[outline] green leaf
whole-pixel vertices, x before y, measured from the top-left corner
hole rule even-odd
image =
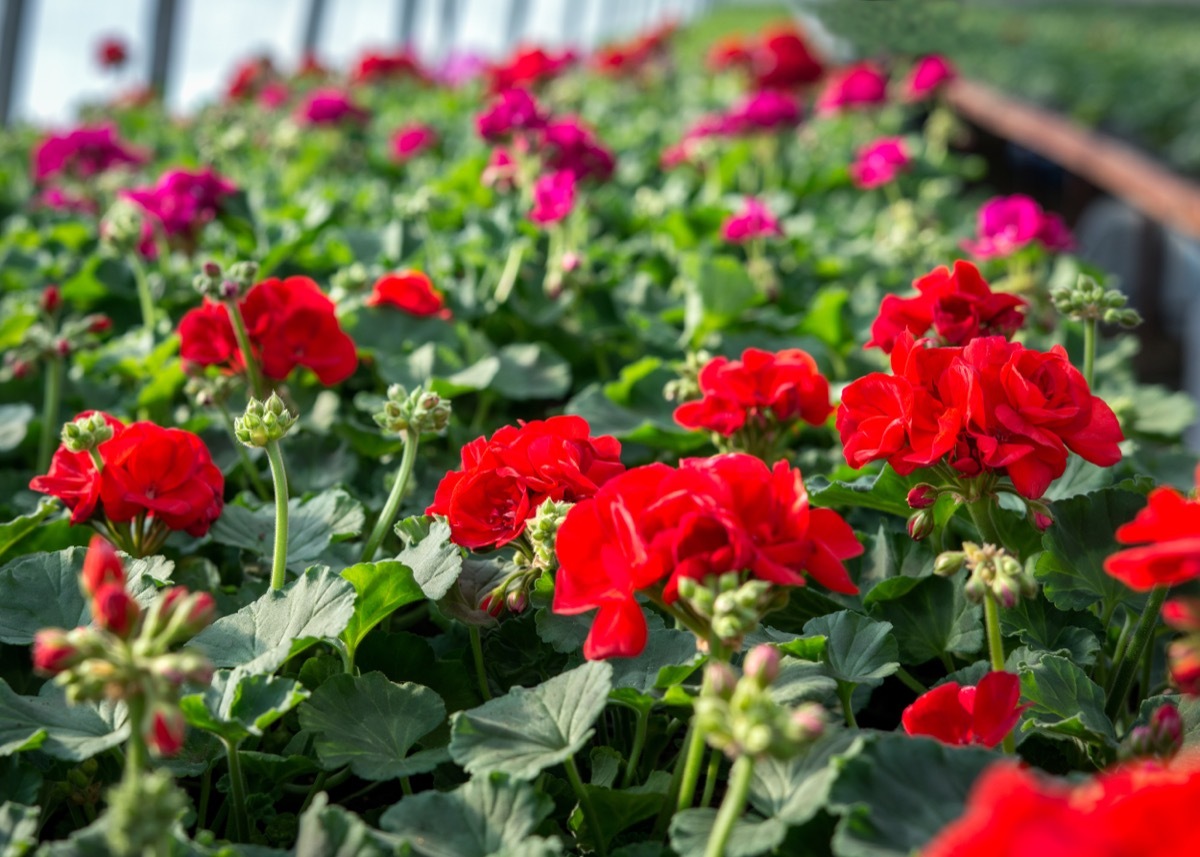
[[[830,733],[809,745],[796,756],[788,760],[766,757],[756,762],[749,800],[752,806],[765,816],[777,818],[789,826],[797,826],[807,822],[826,806],[832,785],[838,774],[840,762],[853,756],[862,749],[865,743],[850,731],[838,730]]]
[[[393,561],[358,563],[343,570],[342,577],[349,581],[356,591],[354,612],[341,637],[350,652],[356,651],[360,643],[373,628],[399,608],[424,598],[424,594],[414,579],[412,570],[401,562]]]
[[[656,614],[648,615],[649,634],[646,647],[638,656],[631,658],[616,658],[612,660],[612,689],[632,688],[642,694],[649,694],[660,687],[658,680],[663,668],[695,664],[700,656],[696,646],[696,639],[693,633],[666,628],[662,619]]]
[[[1114,747],[1117,742],[1114,726],[1105,713],[1105,692],[1089,678],[1080,667],[1060,655],[1046,654],[1019,670],[1022,700],[1032,704],[1023,717],[1021,731],[1028,731],[1035,728],[1056,737],[1073,738]]]
[[[411,570],[413,578],[425,596],[432,600],[437,600],[445,596],[461,573],[463,561],[462,551],[450,541],[450,526],[444,521],[435,521],[430,525],[428,535],[415,544],[404,548],[395,559]]]
[[[684,313],[684,339],[696,345],[707,334],[736,322],[743,313],[761,300],[760,291],[750,277],[743,262],[732,256],[705,256],[694,254],[681,259],[680,269],[685,282]]]
[[[299,573],[318,561],[333,541],[354,537],[362,533],[365,517],[362,505],[345,491],[330,489],[305,500],[293,497],[289,502],[288,549],[287,568]],[[273,547],[275,515],[273,506],[263,506],[254,510],[234,504],[226,506],[209,533],[219,543],[251,551],[268,560]]]
[[[61,507],[59,502],[53,498],[43,498],[35,511],[18,517],[8,522],[0,524],[0,559],[5,558],[25,536],[29,535],[39,528],[42,522]]]
[[[585,785],[584,790],[588,793],[600,822],[600,835],[607,847],[618,834],[636,824],[657,815],[667,794],[671,778],[669,773],[662,771],[654,771],[645,784],[623,789],[615,789],[593,785]],[[594,836],[581,809],[577,807],[571,818],[572,826],[583,841],[594,842]]]
[[[894,673],[899,667],[898,645],[891,633],[891,623],[879,622],[851,611],[842,611],[811,619],[804,627],[805,636],[821,635],[827,639],[823,660],[831,677],[838,681],[873,686],[880,684],[885,677]]]
[[[777,703],[790,706],[806,701],[814,701],[825,702],[836,698],[837,682],[830,675],[824,663],[795,658],[785,655],[781,660],[779,677],[770,686],[770,695]]]
[[[786,824],[774,818],[761,819],[751,815],[743,815],[734,824],[724,852],[727,857],[751,857],[776,849],[783,841],[787,832]],[[710,808],[692,808],[673,814],[669,830],[671,848],[680,855],[691,855],[704,854],[717,816],[717,810]]]
[[[452,792],[425,791],[405,798],[385,811],[380,819],[380,827],[393,833],[420,857],[488,857],[519,848],[553,808],[553,801],[526,783],[509,781],[502,776],[475,777]]]
[[[1145,602],[1145,595],[1139,595],[1105,572],[1103,566],[1104,559],[1119,549],[1113,536],[1117,528],[1130,521],[1145,504],[1145,498],[1132,492],[1112,488],[1054,503],[1055,522],[1043,536],[1044,551],[1038,560],[1035,574],[1042,583],[1046,597],[1061,610],[1081,610],[1099,602],[1109,605],[1122,603],[1136,609]]]
[[[1056,502],[1087,494],[1111,485],[1113,477],[1113,469],[1101,467],[1087,461],[1071,452],[1065,471],[1062,476],[1053,481],[1042,498],[1048,502]]]
[[[89,704],[67,705],[61,687],[47,684],[39,697],[26,697],[17,694],[0,678],[0,756],[36,748],[55,758],[76,762],[85,760],[122,743],[128,736],[128,724],[124,722],[124,709],[110,703],[104,708]]]
[[[207,654],[216,667],[237,668],[248,674],[271,674],[289,658],[322,640],[334,640],[346,627],[354,613],[355,590],[348,581],[324,568],[310,570],[280,590],[271,590],[236,613],[220,618],[193,639],[193,645]]]
[[[1043,597],[1029,599],[1021,599],[1014,607],[1001,611],[1001,626],[1004,636],[1015,636],[1025,645],[1037,650],[1048,652],[1068,651],[1071,661],[1084,666],[1094,664],[1101,647],[1100,637],[1105,632],[1095,615],[1087,611],[1062,611],[1055,608]]]
[[[891,624],[899,650],[899,657],[904,663],[917,664],[946,655],[970,656],[983,648],[983,636],[980,606],[969,604],[964,596],[961,582],[940,577],[929,577],[917,579],[899,577],[885,580],[870,591],[864,601],[872,616]]]
[[[299,855],[320,855],[324,857],[384,857],[395,853],[395,849],[373,830],[354,814],[328,802],[328,794],[319,791],[314,797],[308,809],[300,816],[297,840],[292,853]]]
[[[593,734],[592,726],[603,710],[611,687],[612,667],[606,662],[589,662],[532,688],[514,688],[507,694],[468,711],[456,713],[452,719],[451,757],[470,773],[504,772],[516,779],[531,779],[547,767],[560,763],[583,747]]]
[[[434,691],[415,683],[393,684],[381,673],[373,672],[355,677],[345,674],[336,675],[319,687],[299,712],[301,727],[315,734],[314,748],[324,767],[329,770],[348,764],[356,776],[371,781],[389,780],[428,772],[449,757],[442,748],[409,754],[410,749],[424,736],[444,722],[447,712],[443,701]]]
[[[515,343],[502,347],[498,352],[499,370],[491,382],[490,389],[507,399],[514,401],[541,399],[560,399],[570,391],[572,378],[570,364],[549,346],[543,343]]]
[[[25,438],[29,424],[32,420],[35,412],[33,407],[26,403],[0,404],[0,452],[8,452],[18,447]]]
[[[0,805],[0,854],[4,857],[18,857],[31,851],[37,844],[40,812],[38,808],[6,801]]]
[[[950,747],[930,738],[913,738],[896,733],[879,734],[864,749],[843,763],[828,797],[831,808],[843,815],[833,838],[833,853],[839,857],[905,857],[926,844],[941,829],[960,816],[972,784],[985,768],[1002,757],[995,752],[971,747]]]
[[[309,696],[309,692],[294,680],[261,675],[250,675],[221,670],[215,674],[211,686],[204,693],[185,696],[180,701],[180,707],[189,725],[214,734],[229,742],[237,743],[252,735],[261,736],[266,729],[298,705]]]
[[[885,466],[878,474],[869,474],[861,476],[851,482],[838,481],[830,482],[818,476],[807,481],[810,499],[814,506],[843,508],[848,507],[866,508],[906,518],[912,513],[906,499],[909,490],[920,480],[916,477],[901,477],[889,466]]]

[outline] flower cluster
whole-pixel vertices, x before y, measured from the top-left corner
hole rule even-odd
[[[230,80],[226,87],[225,97],[229,101],[249,101],[258,96],[264,88],[280,78],[279,73],[270,57],[264,55],[249,58],[235,66]]]
[[[833,73],[825,85],[816,102],[816,111],[820,114],[831,114],[850,109],[858,109],[871,107],[881,104],[887,100],[887,76],[879,67],[869,62],[863,62],[845,68]]]
[[[1124,437],[1114,413],[1104,401],[1093,395],[1081,373],[1072,366],[1061,346],[1044,353],[997,336],[977,338],[963,347],[919,347],[905,331],[895,341],[891,357],[892,374],[872,373],[852,382],[844,391],[836,422],[847,462],[856,467],[884,459],[901,475],[944,461],[965,478],[988,474],[1009,477],[1018,495],[1036,501],[1066,469],[1068,450],[1097,465],[1110,466],[1122,458],[1118,444]]]
[[[85,558],[80,581],[81,588],[90,601],[92,625],[68,630],[57,628],[42,629],[36,634],[33,650],[34,668],[64,686],[69,701],[113,699],[136,700],[142,720],[134,725],[146,743],[161,756],[172,756],[182,749],[186,725],[177,701],[185,684],[207,685],[213,677],[212,663],[192,650],[173,650],[209,625],[215,616],[215,601],[209,593],[191,593],[183,587],[171,587],[158,593],[145,612],[126,590],[126,578],[121,560],[107,541],[97,535],[93,537]]]
[[[1146,506],[1138,512],[1133,520],[1116,529],[1116,540],[1123,545],[1137,545],[1111,555],[1104,562],[1105,571],[1132,589],[1145,592],[1156,586],[1169,586],[1200,578],[1200,501],[1186,497],[1172,487],[1160,486],[1149,492]],[[1200,467],[1195,476],[1200,484]]]
[[[620,460],[620,443],[611,436],[592,437],[586,420],[576,416],[563,416],[501,428],[489,438],[479,438],[462,447],[461,469],[448,473],[440,482],[426,513],[444,516],[449,524],[453,543],[475,550],[498,548],[521,536],[526,524],[545,500],[577,502],[588,498],[625,469]]]
[[[1045,211],[1034,199],[1024,195],[1016,194],[1004,197],[994,197],[980,207],[977,217],[977,236],[975,240],[963,240],[961,247],[976,257],[982,259],[1006,257],[1030,245],[1036,244],[1051,252],[1070,250],[1074,240],[1060,216]]]
[[[297,119],[303,124],[317,126],[327,125],[332,126],[359,126],[364,124],[370,119],[370,113],[364,108],[355,103],[349,94],[338,89],[319,89],[310,93],[300,105],[297,112]]]
[[[385,274],[374,283],[371,293],[363,303],[368,307],[393,307],[415,317],[434,317],[442,319],[450,319],[451,312],[445,305],[444,297],[433,285],[429,277],[422,272],[415,270],[406,270],[395,273]]]
[[[944,56],[934,54],[920,58],[912,67],[902,86],[902,97],[908,101],[918,101],[931,97],[958,75],[953,66]]]
[[[879,139],[859,149],[854,162],[850,165],[849,172],[852,180],[856,186],[862,189],[871,189],[888,184],[895,180],[901,172],[909,168],[912,161],[902,137]]]
[[[658,62],[666,58],[668,42],[677,27],[668,23],[641,34],[628,41],[610,44],[594,52],[589,60],[589,65],[600,73],[617,77],[632,77],[641,74]]]
[[[1035,770],[1009,762],[1000,763],[987,770],[974,785],[962,816],[947,827],[922,851],[923,857],[1015,857],[1032,854],[1054,854],[1060,857],[1124,857],[1128,855],[1175,855],[1197,844],[1197,834],[1191,811],[1200,798],[1200,769],[1194,756],[1166,765],[1155,762],[1136,763],[1104,772],[1079,784],[1051,780]]]
[[[154,186],[123,191],[122,195],[140,207],[147,216],[143,223],[140,252],[148,258],[156,258],[158,251],[154,235],[160,231],[170,243],[189,253],[194,251],[201,229],[219,214],[222,199],[236,191],[237,187],[208,168],[194,173],[180,168],[165,172]]]
[[[804,586],[806,576],[839,593],[858,592],[841,561],[861,554],[862,548],[848,524],[833,510],[811,509],[800,472],[781,462],[770,468],[755,456],[733,453],[702,459],[684,459],[677,468],[657,463],[631,469],[602,485],[593,498],[575,504],[558,531],[557,550],[559,565],[552,610],[568,615],[598,610],[583,649],[587,658],[637,655],[644,648],[649,631],[636,595],[645,594],[669,604],[677,601],[681,581],[744,571],[758,579],[785,586]]]
[[[871,329],[871,338],[865,345],[891,353],[896,343],[906,332],[915,337],[923,337],[932,330],[934,345],[962,346],[979,337],[998,335],[1008,339],[1024,324],[1027,301],[1015,295],[993,292],[974,264],[960,260],[954,263],[953,272],[944,265],[914,281],[917,296],[885,295],[880,307],[880,312]]]
[[[824,69],[818,57],[805,40],[803,32],[790,24],[765,31],[758,40],[747,41],[741,37],[730,37],[716,43],[709,52],[708,65],[715,70],[742,68],[759,88],[790,89],[815,82],[823,75]]]
[[[801,421],[815,426],[823,424],[833,411],[828,383],[809,354],[799,349],[789,349],[774,353],[748,347],[737,361],[721,356],[715,357],[700,370],[698,377],[701,399],[681,404],[674,412],[675,421],[686,428],[708,430],[728,438],[749,426],[761,433],[780,426],[787,427]]]
[[[224,478],[202,440],[193,433],[174,428],[163,428],[151,422],[135,422],[128,425],[103,412],[85,411],[64,429],[64,442],[55,453],[47,473],[31,480],[30,489],[60,498],[72,513],[72,524],[93,522],[106,529],[123,549],[138,557],[156,552],[170,531],[185,531],[194,536],[204,535],[223,509]]]
[[[310,278],[296,276],[283,280],[269,279],[255,285],[237,304],[244,321],[255,359],[266,378],[283,381],[298,365],[311,369],[323,385],[329,386],[339,383],[354,373],[358,360],[354,342],[339,325],[334,304]],[[180,322],[180,356],[185,362],[201,366],[219,366],[228,371],[239,372],[245,369],[245,358],[239,347],[228,305],[206,298],[201,306],[189,311]]]
[[[422,80],[426,77],[419,60],[411,50],[403,49],[392,53],[369,50],[363,53],[356,62],[350,72],[350,78],[355,83],[378,83],[406,79]]]
[[[699,153],[708,141],[742,138],[753,135],[781,133],[793,128],[802,120],[802,107],[795,97],[785,92],[772,89],[763,89],[749,95],[725,111],[707,114],[695,121],[685,133],[681,141],[663,151],[662,162],[666,168],[697,159]]]
[[[393,134],[390,143],[390,150],[393,161],[403,164],[436,147],[439,141],[439,137],[436,130],[431,126],[421,123],[415,123],[400,128]]]
[[[947,682],[923,694],[903,711],[902,726],[908,735],[933,737],[944,743],[954,745],[978,744],[995,748],[1010,733],[1027,707],[1020,705],[1020,684],[1017,675],[1002,671],[988,672],[975,686],[962,686],[956,682]]]
[[[558,76],[573,65],[578,58],[573,51],[552,53],[536,47],[517,48],[513,54],[501,62],[493,65],[487,70],[489,88],[493,93],[520,87],[524,88],[536,86]]]
[[[94,127],[80,127],[63,134],[52,134],[44,138],[34,151],[33,162],[33,173],[35,181],[42,182],[55,177],[78,179],[87,179],[119,166],[134,166],[144,163],[146,159],[144,155],[129,148],[118,139],[115,129],[110,125]]]
[[[746,197],[741,210],[728,216],[721,227],[722,238],[726,241],[740,244],[766,238],[783,236],[783,232],[776,217],[763,202],[753,197]]]
[[[529,218],[533,223],[543,226],[560,222],[569,216],[574,207],[576,196],[576,178],[570,171],[560,170],[540,177],[533,186],[533,206],[530,211]]]

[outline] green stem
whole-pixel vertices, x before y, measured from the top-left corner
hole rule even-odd
[[[242,314],[236,300],[224,301],[228,311],[242,357],[245,364],[252,394],[260,400],[265,398],[265,384],[252,347]]]
[[[380,545],[393,524],[403,496],[411,477],[419,444],[419,434],[412,428],[408,428],[404,436],[404,448],[398,472],[384,507],[365,545],[362,559],[363,563],[372,561]]]
[[[135,252],[130,255],[130,265],[133,271],[144,329],[151,344],[153,344],[155,328],[155,307],[146,270]]]
[[[525,251],[525,242],[517,241],[510,245],[509,253],[494,293],[494,299],[497,304],[504,304],[512,292],[518,280],[522,258]]]
[[[710,806],[715,792],[716,784],[720,769],[721,753],[714,748],[710,750],[709,761],[705,777],[705,783],[701,798],[700,805],[706,808]]]
[[[1113,720],[1124,710],[1129,692],[1140,663],[1154,635],[1162,606],[1168,592],[1168,587],[1161,585],[1153,588],[1122,658],[1115,666],[1115,677],[1106,707],[1106,714]]]
[[[607,851],[598,813],[597,813],[589,795],[583,785],[573,756],[568,756],[564,763],[569,781],[577,796],[597,853],[602,857],[606,857]]]
[[[855,686],[852,682],[837,681],[837,693],[842,706],[846,725],[850,728],[858,728],[858,726],[853,709],[852,698]]]
[[[728,788],[717,815],[703,857],[723,857],[729,839],[735,824],[742,814],[746,803],[753,777],[754,759],[750,756],[741,756],[733,764]]]
[[[230,823],[233,829],[233,835],[236,841],[245,842],[249,840],[249,823],[246,811],[246,791],[238,748],[235,742],[222,739],[225,746],[229,771],[230,787]]]
[[[203,774],[195,825],[196,833],[205,828],[205,823],[207,818],[212,786],[212,767],[210,766]]]
[[[272,561],[271,588],[277,590],[282,589],[286,581],[288,538],[289,493],[283,458],[277,440],[271,440],[267,443],[266,450],[272,475],[275,498],[275,508],[276,512],[274,546]]]
[[[1097,328],[1098,322],[1093,318],[1088,318],[1083,320],[1084,340],[1084,355],[1083,374],[1090,390],[1094,385],[1094,368],[1096,349]]]
[[[471,624],[469,628],[469,634],[475,671],[479,689],[483,699],[487,702],[493,698],[488,685],[484,663],[481,640],[481,633],[478,626]]]
[[[39,472],[44,472],[48,469],[53,453],[57,447],[62,427],[59,422],[59,414],[65,371],[65,361],[61,356],[55,355],[47,363],[45,375],[43,410],[38,459]]]
[[[999,607],[993,594],[990,590],[985,593],[984,601],[985,615],[985,621],[991,665],[993,671],[1005,671],[1005,657],[999,615]],[[1013,753],[1015,749],[1015,740],[1011,731],[1004,737],[1002,746],[1005,753]]]
[[[706,744],[704,732],[700,729],[695,727],[695,713],[692,714],[693,726],[689,731],[683,770],[676,806],[676,811],[682,811],[692,806]]]
[[[266,499],[270,496],[254,462],[249,455],[247,447],[237,440],[234,420],[225,403],[221,401],[217,406],[232,439],[234,447],[237,451],[243,472],[251,484],[252,489],[261,499]]]
[[[629,787],[634,781],[647,736],[650,708],[643,707],[638,709],[633,742],[631,751],[622,780],[622,787]]]
[[[146,701],[144,696],[138,692],[128,698],[127,703],[130,734],[126,750],[124,775],[127,781],[131,782],[140,776],[146,767],[148,756],[143,730],[143,723],[146,713]]]

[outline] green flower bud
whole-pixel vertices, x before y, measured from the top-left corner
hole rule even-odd
[[[966,554],[961,551],[947,551],[938,555],[935,561],[933,571],[935,575],[946,577],[952,576],[962,569],[966,561]]]
[[[116,786],[107,792],[108,809],[104,834],[108,844],[114,854],[163,854],[171,852],[172,828],[190,805],[185,794],[176,786],[170,773],[164,770],[149,770],[135,777],[123,777]]]
[[[420,434],[440,434],[445,432],[451,415],[451,403],[433,392],[420,387],[410,393],[400,384],[389,386],[387,399],[381,409],[372,416],[375,422],[387,432],[402,435],[411,429]]]
[[[86,417],[81,417],[71,422],[65,423],[62,429],[61,438],[64,446],[73,453],[84,452],[89,452],[95,449],[102,443],[112,438],[114,433],[112,429],[100,414],[95,413]]]
[[[297,416],[288,411],[282,400],[273,392],[265,404],[253,398],[249,402],[243,415],[234,420],[235,435],[238,441],[249,447],[265,448],[271,441],[278,441],[287,433],[297,420]]]

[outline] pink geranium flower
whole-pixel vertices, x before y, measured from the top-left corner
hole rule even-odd
[[[110,126],[76,128],[64,134],[53,134],[43,139],[35,151],[33,161],[34,179],[40,182],[57,175],[64,174],[75,178],[86,179],[121,165],[137,165],[145,162],[145,156],[125,146],[117,137],[114,128]]]
[[[762,202],[752,197],[747,197],[741,210],[727,219],[722,226],[722,236],[726,241],[734,243],[743,243],[756,239],[783,235],[777,219]]]
[[[790,94],[777,90],[768,89],[751,94],[731,109],[726,115],[723,130],[727,133],[747,133],[771,131],[792,127],[798,124],[801,118],[801,110],[799,102]]]
[[[298,118],[302,123],[312,125],[365,124],[369,118],[369,112],[354,103],[346,93],[336,89],[320,89],[311,93],[302,104],[298,112]]]
[[[536,181],[533,188],[534,204],[528,218],[536,224],[545,225],[559,222],[567,217],[573,209],[575,198],[576,180],[574,174],[565,169],[543,176]]]
[[[1051,251],[1067,250],[1072,246],[1072,238],[1064,222],[1056,215],[1046,213],[1036,201],[1022,193],[1004,197],[994,197],[980,207],[977,217],[977,239],[962,242],[962,247],[977,258],[986,259],[1008,256],[1036,241]]]
[[[917,101],[929,97],[945,84],[954,79],[957,75],[955,68],[945,57],[936,54],[923,57],[916,62],[902,86],[902,94],[906,101]]]
[[[439,138],[435,129],[428,125],[417,123],[402,127],[396,131],[391,140],[391,149],[392,159],[399,163],[404,163],[436,146]]]
[[[148,258],[157,254],[153,236],[156,227],[171,241],[188,252],[193,251],[201,228],[218,215],[222,198],[237,191],[237,187],[210,169],[193,172],[177,169],[166,172],[153,187],[137,188],[122,192],[123,196],[138,204],[147,215],[142,243],[139,249]]]
[[[887,99],[887,77],[878,67],[870,63],[860,63],[844,69],[834,74],[826,85],[817,102],[816,108],[818,113],[823,114],[835,113],[845,109],[866,107],[882,103]]]
[[[880,139],[860,149],[857,154],[855,162],[850,165],[849,171],[852,179],[856,186],[865,189],[875,188],[892,182],[900,172],[911,166],[911,158],[901,137]]]

